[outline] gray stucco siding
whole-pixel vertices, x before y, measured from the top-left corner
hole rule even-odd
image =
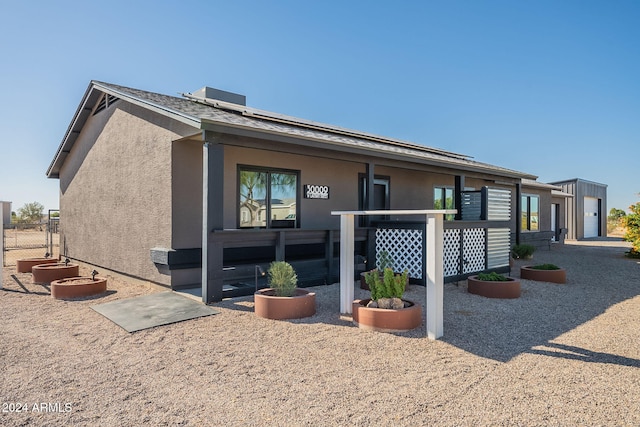
[[[307,156],[297,154],[231,146],[225,146],[225,217],[225,228],[237,228],[238,216],[238,167],[243,165],[277,169],[293,170],[300,172],[300,189],[304,184],[321,185],[326,185],[330,187],[330,198],[326,200],[305,199],[300,195],[299,199],[300,227],[308,229],[339,229],[339,218],[331,215],[331,210],[350,209],[358,209],[358,173],[365,173],[365,165],[350,161]]]
[[[200,248],[202,243],[202,202],[203,198],[202,189],[202,166],[203,142],[199,140],[191,140],[189,141],[177,141],[172,143],[171,151],[172,163],[171,179],[172,199],[172,249]]]
[[[73,258],[158,283],[170,285],[170,276],[161,274],[150,260],[149,249],[153,247],[171,247],[171,144],[173,140],[194,133],[194,128],[157,115],[137,106],[121,101],[89,119],[60,171],[61,191],[60,199],[62,252]]]

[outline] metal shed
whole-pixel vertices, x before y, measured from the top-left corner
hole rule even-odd
[[[563,192],[573,195],[574,197],[565,199],[566,219],[567,229],[567,239],[572,240],[578,240],[603,236],[606,236],[607,190],[608,185],[582,179],[576,178],[563,181],[553,182],[551,184],[561,187]]]

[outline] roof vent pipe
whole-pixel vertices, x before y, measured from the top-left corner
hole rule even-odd
[[[193,92],[191,95],[198,98],[217,100],[240,105],[246,106],[246,96],[213,88],[206,86],[202,88]]]

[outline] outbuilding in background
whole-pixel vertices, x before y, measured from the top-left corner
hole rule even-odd
[[[567,239],[572,240],[580,240],[590,238],[606,236],[607,189],[607,185],[582,179],[576,178],[563,181],[553,182],[550,184],[562,187],[563,192],[574,195],[574,197],[565,199],[566,209]]]

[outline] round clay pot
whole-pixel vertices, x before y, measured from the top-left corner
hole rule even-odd
[[[47,284],[55,280],[71,277],[79,276],[79,266],[76,264],[54,263],[56,264],[45,264],[37,265],[32,268],[33,280],[34,283],[43,284]]]
[[[274,288],[265,288],[254,293],[254,311],[258,317],[276,320],[303,318],[313,316],[316,312],[316,308],[315,293],[303,289],[297,288],[294,295],[289,297],[276,296]]]
[[[410,330],[420,326],[422,322],[422,307],[419,305],[407,300],[403,300],[408,306],[401,309],[392,309],[370,308],[366,307],[370,299],[356,300],[353,302],[352,309],[353,322],[361,329],[378,331],[383,332],[401,332]]]
[[[566,270],[562,268],[555,270],[544,270],[532,268],[532,266],[524,266],[520,268],[520,278],[523,279],[546,282],[559,283],[563,284],[566,283]]]
[[[477,276],[471,276],[467,279],[468,283],[468,292],[474,294],[490,298],[511,299],[520,297],[521,293],[521,288],[520,281],[509,277],[507,281],[485,281],[477,279]]]
[[[60,260],[53,258],[47,258],[41,257],[43,258],[30,258],[18,259],[16,262],[17,273],[32,273],[32,267],[37,265],[44,264],[58,263]]]
[[[94,279],[90,277],[71,277],[52,281],[51,284],[51,294],[53,298],[60,299],[70,299],[91,296],[106,292],[107,288],[107,279],[98,277]]]

